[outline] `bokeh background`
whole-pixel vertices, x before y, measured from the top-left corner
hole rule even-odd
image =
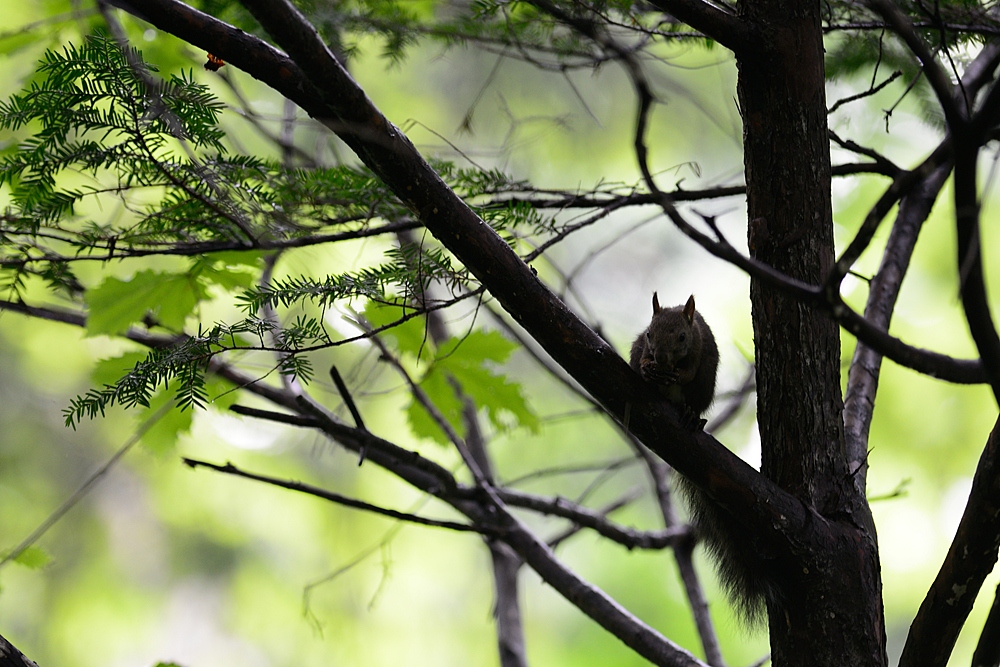
[[[213,407],[170,417],[189,424],[178,438],[152,432],[37,543],[48,557],[35,568],[11,562],[0,569],[0,632],[44,667],[123,667],[173,661],[188,667],[496,665],[489,556],[479,538],[395,522],[278,489],[182,466],[180,456],[192,456],[309,482],[379,504],[449,518],[447,510],[311,432],[245,420]],[[627,80],[615,66],[558,74],[466,47],[427,42],[411,47],[403,61],[385,58],[378,38],[361,38],[350,70],[385,113],[429,155],[503,170],[543,187],[586,190],[601,181],[631,186],[640,180],[631,147],[635,101]],[[890,657],[899,653],[908,625],[950,543],[996,410],[987,388],[950,386],[885,362],[872,430],[869,483],[873,506],[879,534]],[[128,440],[148,414],[117,409],[72,431],[63,425],[62,411],[74,396],[107,379],[99,361],[136,348],[68,326],[0,313],[0,550],[18,544]],[[535,268],[625,355],[632,338],[648,323],[651,293],[658,290],[661,303],[679,303],[692,293],[719,341],[722,359],[716,410],[743,381],[754,353],[746,275],[704,253],[650,208],[613,216],[558,246]],[[664,47],[652,82],[660,98],[649,142],[662,185],[692,188],[741,183],[741,125],[735,102],[736,67],[728,51],[699,45]],[[595,483],[594,504],[648,483],[640,466],[625,462],[608,475],[588,468],[632,455],[615,431],[521,351],[502,370],[521,384],[542,424],[539,432],[493,433],[490,446],[501,477],[510,481],[552,467],[581,467],[583,472],[529,476],[520,488],[573,498]],[[670,553],[630,552],[583,532],[558,548],[566,563],[652,625],[697,654],[700,650]],[[965,357],[975,353],[957,299],[951,208],[946,190],[924,231],[894,319],[893,332],[914,344]],[[646,663],[525,571],[522,590],[529,658],[535,665],[638,665]],[[44,50],[78,40],[101,22],[90,3],[64,0],[6,0],[0,13],[0,95],[5,99],[25,86]],[[316,356],[316,369],[335,362],[358,390],[361,409],[372,431],[452,466],[460,462],[452,452],[413,437],[402,414],[409,396],[364,342]],[[903,91],[902,83],[835,113],[830,124],[842,135],[884,151],[903,167],[913,166],[938,140],[938,131],[908,99],[884,116]],[[231,106],[222,117],[232,150],[275,157],[276,146],[250,123],[233,87],[201,67],[206,54],[122,15],[131,40],[165,74],[189,69]],[[389,242],[373,239],[286,253],[279,274],[339,272],[378,260]],[[739,626],[719,593],[709,564],[697,553],[728,664],[748,665],[767,653],[765,637]],[[837,239],[847,239],[888,182],[878,176],[834,181]],[[277,135],[285,106],[279,96],[229,66],[223,71],[266,128]],[[753,464],[760,458],[752,398],[716,437]],[[298,145],[329,162],[353,156],[299,113],[294,136]],[[745,204],[737,198],[702,205],[734,243],[745,243]],[[983,232],[990,285],[997,294],[995,196],[987,181]],[[967,662],[996,584],[988,580],[952,663]],[[82,269],[80,278],[91,287],[110,274],[125,279],[143,268],[173,266],[160,259]],[[657,512],[648,496],[615,516],[625,524],[658,529]],[[234,316],[233,294],[220,294],[198,312],[205,323]],[[864,73],[829,83],[830,101],[867,88]],[[340,403],[322,372],[310,389],[333,408]],[[264,375],[274,361],[248,355],[241,364]],[[858,269],[870,276],[878,264],[877,246],[864,255]],[[473,325],[470,311],[448,313],[456,331]],[[850,280],[850,302],[863,305],[867,285]],[[14,150],[19,136],[0,133],[0,150]],[[843,334],[845,374],[855,341]],[[559,527],[530,518],[543,534]],[[327,324],[350,330],[334,311]],[[496,326],[481,313],[475,326]]]

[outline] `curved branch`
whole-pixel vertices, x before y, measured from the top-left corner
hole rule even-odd
[[[705,0],[651,0],[652,5],[688,25],[737,54],[742,53],[751,48],[754,36],[743,21],[733,14]]]
[[[958,263],[961,298],[966,318],[996,400],[1000,405],[1000,337],[997,333],[987,298],[982,266],[981,238],[979,228],[979,208],[976,177],[977,171],[978,145],[965,138],[960,140],[956,136],[956,151],[954,175],[954,194],[956,217]]]
[[[983,583],[996,564],[1000,545],[1000,419],[998,419],[988,439],[978,464],[966,508],[948,553],[936,578],[921,605],[910,628],[899,662],[899,667],[944,667]]]
[[[906,274],[918,235],[951,170],[950,164],[945,164],[937,168],[901,200],[896,220],[890,233],[879,269],[871,281],[864,317],[873,327],[887,331],[903,279]],[[845,394],[844,409],[845,432],[850,468],[857,471],[855,484],[861,489],[865,488],[868,435],[880,373],[882,353],[859,341],[850,366]]]
[[[963,111],[965,105],[960,106],[956,103],[952,84],[948,75],[938,62],[907,16],[901,12],[892,0],[866,0],[866,4],[883,18],[896,34],[900,36],[911,51],[921,63],[927,79],[935,93],[945,115],[949,128],[954,130],[968,120]]]
[[[930,174],[943,165],[950,165],[953,157],[952,142],[947,137],[916,169],[900,173],[868,213],[854,238],[842,254],[829,274],[826,282],[827,290],[839,293],[840,284],[853,265],[869,245],[882,221],[896,203],[909,192],[928,178]]]
[[[955,130],[955,161],[954,192],[956,223],[958,242],[958,264],[961,296],[967,322],[981,357],[996,400],[1000,404],[1000,340],[990,310],[983,273],[977,176],[977,162],[979,151],[988,130],[995,124],[1000,113],[1000,82],[995,82],[971,123]]]
[[[589,528],[609,539],[630,549],[635,548],[657,550],[674,545],[679,540],[688,536],[690,532],[686,527],[667,529],[659,531],[641,531],[624,527],[610,522],[604,514],[558,497],[550,498],[515,490],[501,488],[496,490],[497,496],[508,505],[529,509],[544,514],[568,519],[583,527]]]

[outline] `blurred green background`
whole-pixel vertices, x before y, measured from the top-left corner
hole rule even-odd
[[[180,456],[193,456],[308,482],[386,506],[451,518],[447,510],[311,432],[241,419],[209,406],[179,439],[147,437],[38,543],[52,559],[38,569],[10,563],[0,571],[0,632],[43,667],[132,666],[172,660],[184,666],[353,665],[496,665],[489,555],[478,537],[397,523],[277,489],[182,466]],[[400,62],[383,58],[378,38],[363,39],[350,69],[378,106],[428,154],[500,168],[543,187],[586,189],[599,181],[634,184],[639,177],[631,147],[635,103],[628,82],[616,68],[553,74],[473,49],[421,42]],[[885,495],[905,484],[905,494],[875,502],[891,658],[899,652],[910,620],[946,551],[965,501],[979,452],[995,418],[989,390],[940,383],[886,362],[871,435],[869,495]],[[94,385],[97,361],[135,348],[62,325],[0,313],[0,550],[18,544],[133,434],[143,415],[117,410],[74,431],[64,427],[61,413],[73,397]],[[707,254],[648,209],[612,217],[560,245],[536,268],[557,289],[572,274],[566,300],[623,352],[648,321],[650,294],[658,290],[661,303],[680,303],[693,292],[721,347],[720,393],[738,388],[753,354],[747,278]],[[692,188],[741,182],[741,128],[735,102],[735,64],[727,51],[691,45],[666,48],[652,81],[666,103],[657,109],[650,143],[662,183]],[[520,351],[503,370],[520,383],[543,424],[539,432],[493,433],[490,447],[502,479],[511,480],[539,469],[610,461],[631,455],[617,433]],[[701,654],[670,554],[630,552],[583,532],[558,548],[567,564],[676,642]],[[908,342],[968,358],[974,352],[957,299],[950,204],[945,194],[925,229],[892,326]],[[637,665],[646,663],[525,571],[521,589],[530,661],[538,666]],[[0,95],[7,98],[26,84],[44,50],[77,40],[101,22],[90,4],[57,0],[6,0],[0,13]],[[372,431],[454,467],[456,455],[411,435],[401,413],[409,399],[398,379],[379,365],[367,344],[359,343],[317,356],[317,369],[335,362],[359,391],[362,412]],[[841,134],[884,151],[906,168],[935,145],[938,133],[905,103],[893,114],[887,135],[881,112],[901,94],[901,84],[835,114],[830,123]],[[232,107],[223,116],[233,150],[276,157],[275,145],[247,122],[232,89],[201,67],[205,54],[122,15],[131,39],[163,74],[190,69]],[[377,260],[388,242],[368,240],[288,252],[278,267],[283,274],[336,272]],[[710,565],[697,553],[728,664],[748,665],[766,654],[766,638],[740,627],[717,590]],[[838,240],[848,238],[887,182],[870,176],[833,183]],[[283,114],[282,99],[230,66],[224,71],[274,134]],[[717,437],[753,464],[760,458],[752,400]],[[520,485],[527,490],[575,497],[599,476],[592,472],[538,477]],[[640,465],[625,465],[603,482],[592,498],[596,505],[647,482]],[[746,238],[743,203],[731,199],[705,205],[734,244]],[[329,159],[351,155],[300,114],[295,142]],[[952,662],[967,663],[997,582],[989,579]],[[649,495],[615,517],[625,524],[658,529],[657,513]],[[88,268],[79,276],[90,287],[109,274],[125,277],[163,260]],[[233,313],[232,295],[221,295],[198,313],[210,323]],[[830,83],[830,100],[867,88],[863,75]],[[984,247],[993,248],[995,198],[985,200]],[[340,405],[332,385],[322,378],[311,389],[330,406]],[[876,247],[863,257],[858,270],[874,273],[879,258]],[[265,373],[274,363],[249,355],[243,367]],[[850,283],[852,305],[863,305],[866,285]],[[459,332],[472,323],[467,311],[450,316]],[[844,334],[845,375],[855,341]],[[527,517],[545,535],[560,527]],[[0,148],[10,150],[15,137],[0,135]],[[994,294],[998,276],[986,265]]]

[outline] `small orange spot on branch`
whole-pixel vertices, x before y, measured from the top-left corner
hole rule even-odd
[[[218,71],[221,67],[225,65],[224,61],[220,58],[210,53],[207,56],[207,61],[204,65],[205,69],[211,71]]]

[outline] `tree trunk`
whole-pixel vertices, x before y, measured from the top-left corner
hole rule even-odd
[[[840,343],[838,326],[827,316],[756,280],[750,281],[756,356],[759,425],[762,444],[762,473],[814,509],[829,522],[821,549],[816,542],[795,549],[795,562],[777,564],[782,601],[768,606],[773,665],[886,665],[884,626],[878,558],[869,509],[863,495],[854,490],[844,440],[840,375]],[[814,284],[821,283],[834,261],[829,145],[826,113],[822,31],[819,0],[742,0],[738,14],[761,40],[739,56],[738,94],[743,118],[750,254],[792,277]]]

